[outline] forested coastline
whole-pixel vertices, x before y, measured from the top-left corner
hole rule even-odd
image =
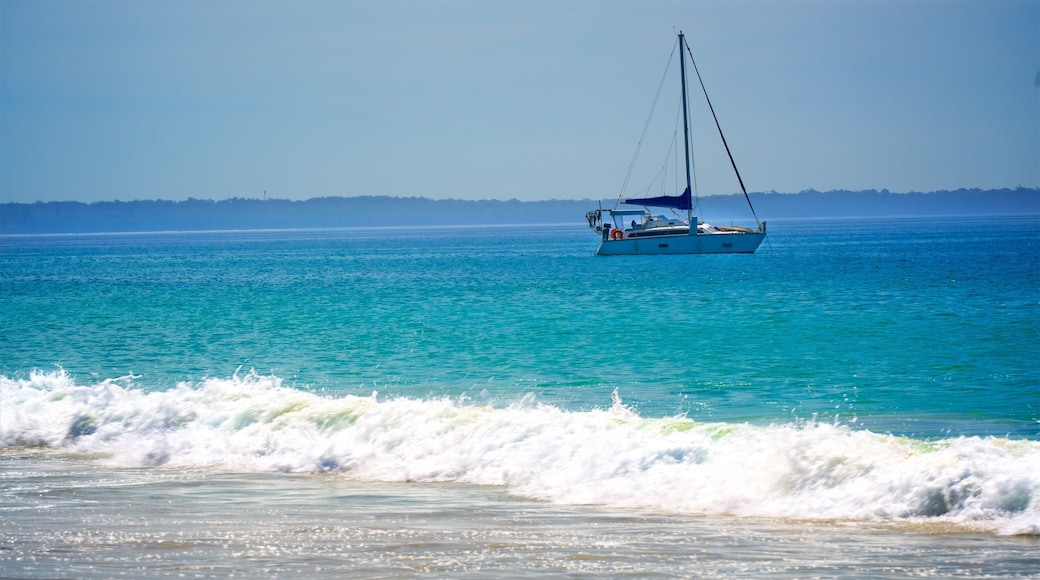
[[[232,198],[223,200],[188,199],[184,201],[140,200],[135,201],[0,203],[0,235],[26,234],[277,229],[442,225],[493,225],[555,223],[584,223],[584,213],[600,204],[605,208],[614,206],[615,200],[549,200],[545,201],[491,200],[435,200],[419,197],[362,196],[358,197],[324,197],[302,200]],[[763,220],[797,218],[1040,214],[1040,189],[1020,188],[993,190],[965,189],[951,191],[895,193],[885,190],[782,193],[754,193],[750,196],[758,217]],[[752,218],[742,194],[701,197],[698,214],[714,222],[740,221]]]

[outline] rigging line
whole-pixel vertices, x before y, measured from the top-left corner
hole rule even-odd
[[[679,162],[678,143],[678,138],[680,122],[682,110],[680,104],[677,108],[676,118],[673,128],[673,136],[669,147],[668,156],[674,156],[675,165],[675,172],[673,188],[673,192],[679,192],[679,172],[681,165]],[[664,189],[662,189],[662,195],[667,195]]]
[[[730,160],[741,188],[743,192],[757,224],[761,227],[761,223],[754,209],[749,196],[742,180],[727,142],[725,138],[702,79],[688,43],[686,49],[690,59],[708,105],[711,112],[720,136]]]
[[[677,114],[676,127],[678,131],[678,122],[684,113],[688,114],[684,121],[684,138],[687,144],[686,151],[688,158],[683,160],[687,163],[688,175],[692,181],[692,185],[691,192],[693,199],[690,210],[691,215],[695,215],[699,209],[699,187],[697,182],[696,163],[696,159],[694,147],[689,145],[693,140],[693,129],[690,125],[689,120],[688,113],[681,103]],[[685,81],[683,87],[684,95],[688,93],[688,81]],[[687,41],[686,48],[689,50]],[[683,42],[686,42],[684,35]]]
[[[660,186],[659,195],[668,195],[669,191],[668,188],[667,177],[672,155],[676,157],[676,176],[675,189],[677,192],[678,180],[678,157],[677,144],[678,128],[673,129],[673,137],[664,156],[664,161],[661,168],[648,184],[644,192],[644,197],[649,196],[652,188],[656,185]],[[676,123],[677,128],[680,117],[677,113]]]
[[[655,110],[671,65],[675,50],[675,45],[669,55],[668,62],[660,82],[649,113],[645,123],[633,157],[617,200],[615,204],[615,209],[620,204],[628,185],[635,166],[648,129]],[[676,46],[679,44],[677,40]]]
[[[669,160],[666,158],[672,154],[674,147],[670,147],[667,152],[665,161],[659,170],[649,182],[643,192],[644,197],[649,196],[653,188],[659,185],[660,188],[659,195],[667,195],[668,190],[667,177],[668,176]]]
[[[683,110],[681,102],[677,106],[677,110],[675,122],[675,126],[673,130],[673,139],[671,147],[674,151],[676,164],[675,165],[675,181],[674,192],[680,191],[679,178],[680,169],[682,165],[679,161],[678,142],[678,137]],[[692,195],[693,199],[691,211],[696,212],[699,206],[699,198],[696,171],[695,155],[692,146],[689,151],[690,157],[690,169],[692,181]],[[673,208],[673,214],[679,216],[679,212]],[[691,140],[692,138],[692,129],[690,129]]]

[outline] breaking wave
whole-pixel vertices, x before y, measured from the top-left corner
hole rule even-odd
[[[250,374],[183,385],[156,393],[135,386],[132,376],[79,386],[65,372],[33,373],[27,380],[0,377],[0,448],[43,447],[61,452],[95,454],[113,465],[141,467],[184,467],[253,472],[315,472],[369,481],[459,482],[507,487],[512,494],[554,502],[655,510],[673,513],[877,521],[943,521],[1005,534],[1040,534],[1040,441],[988,437],[963,437],[925,441],[815,422],[766,426],[732,423],[701,423],[683,417],[643,418],[625,407],[617,395],[609,408],[582,412],[567,411],[526,398],[507,406],[476,405],[456,400],[322,395],[284,387],[279,378]]]

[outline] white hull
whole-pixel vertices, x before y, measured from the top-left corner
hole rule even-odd
[[[596,255],[646,255],[669,254],[709,254],[754,253],[765,237],[765,232],[746,233],[706,234],[690,235],[686,234],[662,236],[652,236],[639,238],[611,239],[601,241]]]

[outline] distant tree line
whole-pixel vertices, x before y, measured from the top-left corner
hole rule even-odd
[[[149,231],[185,231],[441,225],[475,225],[583,223],[585,212],[598,206],[613,208],[616,200],[550,200],[546,201],[490,200],[434,200],[418,197],[363,196],[359,197],[322,197],[302,201],[231,198],[220,201],[193,199],[183,201],[145,200],[136,201],[0,203],[0,234],[79,233]],[[1019,188],[994,190],[965,189],[924,193],[893,193],[886,190],[820,192],[812,189],[793,194],[772,192],[750,194],[758,217],[764,220],[785,218],[1040,214],[1040,189]],[[701,197],[697,214],[717,223],[734,220],[747,220],[751,215],[742,194]]]

